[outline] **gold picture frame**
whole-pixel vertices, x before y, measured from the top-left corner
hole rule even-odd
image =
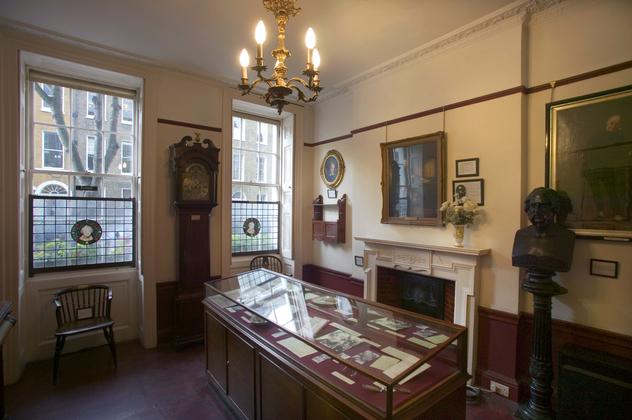
[[[327,152],[321,164],[320,171],[321,178],[326,186],[330,189],[335,189],[343,180],[345,168],[344,161],[341,154],[336,150],[332,149]]]
[[[442,226],[442,215],[439,209],[445,198],[446,185],[445,180],[446,167],[445,138],[445,133],[441,131],[433,133],[392,142],[380,144],[382,155],[382,189],[383,203],[381,223],[413,225]]]
[[[632,120],[632,84],[624,87],[549,103],[546,107],[546,131],[547,135],[546,152],[546,186],[557,190],[565,195],[572,208],[563,223],[575,232],[579,238],[632,241],[632,130],[625,124]]]

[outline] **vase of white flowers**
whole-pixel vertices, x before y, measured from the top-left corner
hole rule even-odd
[[[440,211],[445,212],[444,221],[447,223],[451,223],[455,228],[454,234],[455,246],[459,247],[463,247],[464,229],[467,226],[471,226],[474,222],[479,213],[478,205],[476,203],[465,196],[461,197],[455,197],[455,200],[451,202],[446,201],[441,205]]]

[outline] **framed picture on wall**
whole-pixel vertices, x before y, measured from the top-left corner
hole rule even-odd
[[[479,176],[479,158],[470,158],[468,159],[464,159],[456,160],[456,177],[474,177]]]
[[[453,197],[457,198],[461,198],[465,196],[475,202],[480,206],[484,205],[484,179],[473,179],[471,180],[453,181]]]
[[[632,85],[624,87],[546,104],[547,141],[546,146],[546,185],[568,196],[572,209],[565,221],[566,226],[574,230],[578,237],[598,239],[632,240]]]
[[[344,161],[341,154],[335,150],[329,150],[323,159],[320,169],[320,174],[323,181],[329,189],[335,189],[343,180],[345,168]]]
[[[381,223],[440,226],[442,222],[439,208],[445,196],[445,139],[443,131],[430,134],[381,144],[382,162],[382,185],[383,205]]]

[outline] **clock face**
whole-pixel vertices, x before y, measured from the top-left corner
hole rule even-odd
[[[187,165],[182,175],[182,200],[210,200],[210,175],[207,168],[203,165],[198,163],[192,163]]]

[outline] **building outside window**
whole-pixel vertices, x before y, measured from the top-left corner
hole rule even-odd
[[[244,177],[243,169],[244,171],[243,158],[244,157],[239,150],[233,150],[232,157],[232,181],[243,181]]]
[[[121,112],[121,123],[130,125],[133,124],[134,118],[134,103],[132,100],[123,98],[121,106],[122,107]]]
[[[94,172],[95,165],[96,149],[96,136],[92,135],[86,135],[86,169],[91,172]]]
[[[42,168],[63,169],[64,167],[64,147],[58,135],[55,131],[42,131]]]
[[[60,110],[62,114],[64,111],[63,102],[64,104],[64,98],[63,94],[64,94],[63,88],[58,87],[52,84],[38,83],[39,87],[50,97],[56,97],[56,93],[62,92],[60,94],[62,106]],[[40,107],[40,111],[47,112],[53,112],[48,102],[41,98]],[[56,88],[59,89],[59,92],[55,92]]]
[[[135,123],[136,107],[136,91],[100,85],[94,90],[86,88],[90,83],[29,69],[28,93],[30,110],[27,114],[29,128],[27,169],[30,194],[29,207],[29,257],[30,273],[107,265],[135,265],[135,229],[136,223],[135,201],[137,180],[135,171],[137,128]],[[83,220],[92,220],[100,226],[99,239],[92,243],[79,243],[72,236],[73,225]],[[92,232],[99,230],[92,225]],[[71,110],[64,115],[64,109]]]
[[[266,180],[266,157],[264,156],[257,156],[256,160],[257,164],[256,173],[256,181],[260,183],[264,183]]]
[[[90,92],[86,92],[86,118],[95,118],[96,109],[95,108],[95,99],[98,100],[98,96],[96,93]]]
[[[233,117],[232,166],[232,255],[279,252],[280,224],[280,197],[281,185],[280,162],[281,156],[280,137],[280,125],[278,121],[236,112]],[[249,222],[260,229],[243,229]],[[256,201],[247,201],[246,197],[256,198]]]
[[[128,142],[121,142],[121,174],[131,174],[133,166],[133,147],[132,143]]]

